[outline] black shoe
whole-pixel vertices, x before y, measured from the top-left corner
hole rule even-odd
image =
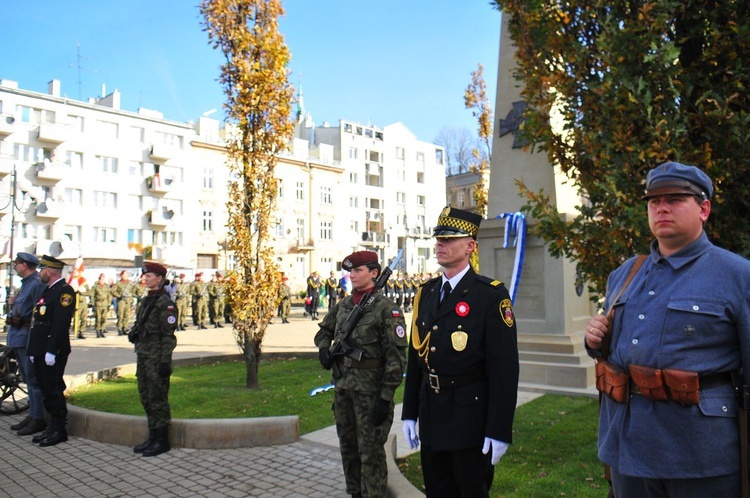
[[[68,436],[66,431],[63,429],[61,430],[55,430],[47,437],[42,440],[39,444],[40,447],[44,447],[53,446],[59,444],[59,443],[68,441]]]
[[[154,430],[150,428],[149,432],[149,436],[147,440],[140,444],[134,447],[134,453],[142,453],[150,446],[154,443]]]
[[[168,428],[154,429],[154,440],[151,445],[144,449],[141,456],[148,457],[155,456],[170,451],[171,448],[168,441]]]
[[[17,435],[22,436],[30,435],[36,433],[41,432],[47,428],[47,425],[44,419],[32,419],[29,424],[28,424],[17,432]]]
[[[17,431],[26,427],[32,421],[32,417],[29,415],[19,422],[15,424],[10,426],[10,430],[15,431]]]
[[[223,328],[223,324],[222,326],[219,322],[216,322],[215,326],[217,327],[215,328]]]
[[[77,336],[78,339],[85,339],[84,335],[81,333],[80,332]]]
[[[198,330],[203,329],[207,329],[207,327],[206,326],[201,324],[198,328],[200,329]]]
[[[43,433],[37,435],[32,438],[32,443],[37,444],[38,444],[43,440],[54,432],[52,428],[50,427],[46,428]]]

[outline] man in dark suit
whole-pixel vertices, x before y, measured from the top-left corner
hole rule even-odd
[[[67,408],[64,393],[66,387],[63,377],[68,357],[71,351],[69,336],[69,329],[75,309],[75,292],[71,286],[66,283],[62,276],[64,263],[52,257],[45,255],[40,259],[39,272],[41,280],[47,287],[35,305],[29,338],[28,355],[34,365],[36,375],[44,400],[44,407],[50,418],[50,424],[46,430],[31,441],[43,447],[56,445],[68,439],[66,429]]]
[[[417,448],[421,437],[421,459],[427,497],[487,497],[494,473],[493,467],[506,451],[512,439],[512,426],[516,404],[519,369],[515,319],[508,291],[501,282],[477,274],[470,265],[470,257],[477,249],[476,237],[481,219],[479,215],[447,206],[442,212],[434,231],[438,263],[444,268],[443,274],[421,285],[415,298],[402,416],[404,435],[412,448]],[[418,438],[415,426],[418,419],[420,425]]]

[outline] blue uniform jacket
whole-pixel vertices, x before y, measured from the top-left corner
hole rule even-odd
[[[656,241],[652,244],[651,253],[621,298],[615,303],[614,334],[609,360],[626,371],[630,364],[693,371],[701,375],[734,371],[750,363],[750,261],[713,245],[704,233],[699,239],[668,258],[659,255]],[[700,405],[684,407],[672,401],[655,401],[634,394],[629,403],[619,404],[604,396],[599,427],[599,458],[623,474],[651,478],[698,478],[730,474],[739,471],[739,446],[736,403],[731,382],[700,392]],[[634,263],[632,258],[611,274],[608,281],[608,296],[615,296]],[[613,305],[605,300],[605,310]],[[750,381],[746,370],[744,382]]]
[[[32,316],[34,306],[47,286],[42,282],[38,273],[35,272],[22,279],[22,283],[21,288],[16,296],[10,312],[9,316],[16,317],[26,320],[30,320]],[[28,343],[29,331],[29,327],[9,325],[7,339],[7,346],[13,348],[26,348]]]

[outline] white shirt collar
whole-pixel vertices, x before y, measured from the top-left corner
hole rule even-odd
[[[456,289],[458,284],[463,277],[468,271],[470,267],[470,264],[466,264],[468,265],[461,271],[450,279],[446,278],[445,274],[444,272],[442,276],[441,289],[447,280],[449,283],[450,281],[451,289]]]

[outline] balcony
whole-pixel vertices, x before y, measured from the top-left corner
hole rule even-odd
[[[170,210],[166,208],[157,209],[148,211],[147,216],[148,221],[151,226],[156,227],[164,227],[168,226],[171,220],[174,219],[175,214],[173,210]]]
[[[386,235],[384,232],[374,231],[362,232],[362,245],[375,246],[381,246],[385,244],[386,239]]]
[[[290,244],[289,250],[292,252],[303,252],[312,251],[315,247],[313,239],[307,240],[301,239],[297,239]]]
[[[174,146],[163,144],[153,144],[150,149],[149,154],[150,158],[157,161],[162,162],[167,161],[177,156],[180,152],[178,148]]]
[[[4,138],[14,133],[14,128],[15,118],[10,115],[1,114],[0,117],[0,138]]]
[[[11,157],[0,157],[0,179],[12,173],[15,160]]]
[[[49,199],[40,203],[36,205],[35,213],[38,218],[50,220],[55,220],[60,218],[61,214],[62,208],[59,202],[56,202],[51,199]]]
[[[62,167],[60,163],[50,161],[46,157],[43,161],[36,163],[36,177],[40,180],[46,180],[54,183],[58,182],[64,178],[66,173],[68,170],[66,168]]]
[[[69,139],[71,131],[69,127],[61,125],[48,123],[43,123],[39,125],[38,134],[38,140],[51,143],[58,144],[62,143]]]
[[[174,179],[168,178],[164,179],[157,175],[146,177],[146,182],[148,189],[150,193],[158,195],[162,195],[167,193],[171,191],[174,183]]]

